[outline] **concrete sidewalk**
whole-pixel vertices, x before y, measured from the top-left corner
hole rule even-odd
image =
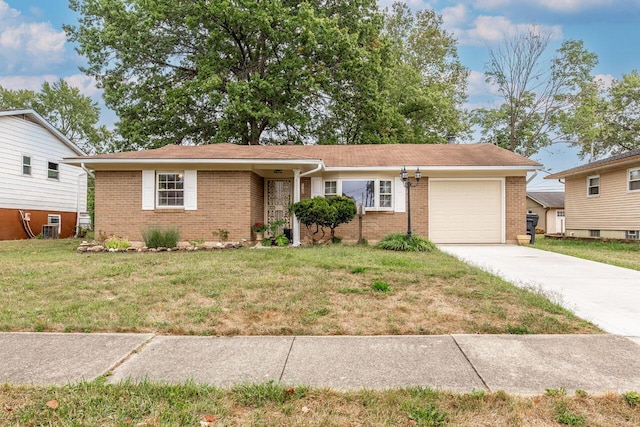
[[[217,337],[152,336],[147,334],[0,333],[0,383],[51,385],[60,385],[107,375],[110,384],[125,380],[177,383],[189,380],[224,387],[240,384],[272,381],[285,385],[303,385],[344,390],[365,388],[378,389],[409,386],[423,386],[460,392],[482,389],[489,391],[504,390],[509,393],[528,395],[543,394],[547,388],[581,389],[591,393],[640,391],[640,345],[632,340],[612,335],[538,335],[534,336],[490,335],[401,336],[255,337]]]
[[[528,247],[507,245],[439,245],[440,249],[464,261],[501,277],[519,286],[529,286],[541,290],[551,299],[572,311],[578,316],[595,324],[608,333],[629,336],[640,336],[640,271],[633,270]]]

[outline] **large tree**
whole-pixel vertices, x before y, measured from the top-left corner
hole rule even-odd
[[[396,2],[386,14],[384,32],[392,44],[392,61],[390,70],[386,74],[385,89],[391,102],[399,114],[398,132],[402,137],[403,142],[418,143],[443,143],[451,136],[466,134],[468,127],[462,106],[466,98],[466,80],[469,72],[461,63],[458,56],[456,40],[442,28],[442,17],[432,10],[424,10],[412,13],[406,3]]]
[[[561,128],[564,137],[580,148],[581,156],[591,159],[640,148],[640,74],[635,70],[630,73],[623,75],[621,79],[615,80],[608,86],[600,81],[593,81],[580,92],[575,107],[566,114],[561,121]]]
[[[79,89],[71,86],[65,80],[61,79],[53,83],[44,82],[39,92],[24,89],[18,90],[5,89],[0,85],[0,109],[33,109],[84,151],[88,153],[98,153],[106,150],[112,139],[112,135],[104,125],[99,125],[100,110],[96,102],[89,97],[82,94]]]
[[[525,156],[531,156],[541,148],[552,143],[556,139],[561,137],[558,127],[563,113],[574,108],[581,90],[587,87],[592,80],[591,72],[597,63],[597,56],[585,49],[582,42],[573,40],[564,41],[551,59],[547,60],[546,55],[551,34],[543,31],[538,26],[530,26],[526,33],[507,35],[501,45],[490,49],[490,62],[485,73],[487,82],[495,86],[502,100],[501,104],[495,108],[479,109],[474,112],[474,123],[481,127],[483,141],[494,143]]]
[[[80,14],[79,26],[65,26],[71,41],[78,43],[80,53],[86,56],[89,65],[84,71],[97,79],[104,89],[105,101],[119,116],[118,130],[129,144],[120,148],[152,147],[173,144],[224,142],[255,144],[265,140],[276,142],[308,139],[315,109],[324,107],[319,98],[335,96],[341,86],[345,95],[366,86],[368,79],[377,79],[380,72],[380,51],[385,45],[378,40],[380,21],[375,0],[318,0],[311,2],[296,0],[155,0],[70,0],[70,7]]]

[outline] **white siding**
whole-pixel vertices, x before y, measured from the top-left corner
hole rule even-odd
[[[587,197],[587,175],[566,179],[565,190],[565,202],[566,230],[640,230],[640,192],[628,192],[627,167],[621,169],[600,172],[600,195]]]
[[[77,155],[46,129],[38,124],[15,116],[0,117],[0,187],[0,207],[12,209],[32,209],[68,212],[86,211],[86,173],[80,168],[60,163],[63,158]],[[54,180],[47,177],[47,162],[59,163],[59,180]],[[31,157],[31,176],[22,175],[22,155]]]

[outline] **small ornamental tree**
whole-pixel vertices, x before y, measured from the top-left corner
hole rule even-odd
[[[332,198],[317,197],[310,199],[305,199],[291,205],[290,212],[294,213],[296,217],[307,229],[314,243],[325,240],[327,227],[330,231],[329,239],[333,240],[335,236],[335,229],[341,224],[350,222],[355,216],[357,211],[355,203],[352,199],[345,196],[330,197]]]

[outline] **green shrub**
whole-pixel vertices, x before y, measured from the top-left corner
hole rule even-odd
[[[288,245],[289,243],[289,239],[283,234],[277,234],[273,239],[276,246],[282,247]]]
[[[633,391],[629,391],[631,392],[626,392],[621,395],[627,404],[631,407],[640,407],[640,393]]]
[[[296,217],[307,229],[314,243],[326,239],[326,234],[325,227],[330,230],[329,240],[335,238],[335,229],[341,224],[348,223],[355,217],[357,210],[355,203],[351,198],[344,196],[329,197],[331,198],[317,197],[302,200],[291,205],[289,209],[290,213],[294,213]]]
[[[111,237],[105,240],[104,242],[104,246],[108,249],[116,249],[114,250],[122,249],[126,249],[130,247],[131,247],[131,243],[125,238],[120,238],[116,236],[111,236]]]
[[[179,231],[175,228],[171,228],[164,230],[157,227],[151,227],[141,232],[146,246],[149,248],[158,248],[162,247],[167,248],[172,248],[176,247],[179,240]]]
[[[412,236],[409,238],[405,233],[393,233],[384,237],[377,243],[376,247],[381,249],[399,251],[408,251],[417,252],[421,251],[426,252],[432,252],[438,249],[436,247],[430,240],[417,236]]]
[[[375,281],[372,286],[372,289],[378,291],[387,293],[386,292],[391,292],[391,287],[385,282],[379,281]]]

